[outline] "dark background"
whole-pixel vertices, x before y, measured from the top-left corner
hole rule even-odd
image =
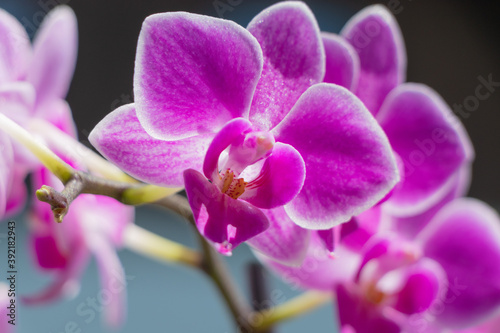
[[[480,76],[487,78],[491,73],[493,81],[500,82],[500,69],[499,12],[494,1],[434,1],[430,0],[358,1],[337,0],[333,1],[306,1],[317,17],[321,30],[338,33],[348,18],[367,5],[377,3],[395,6],[408,53],[408,81],[425,83],[439,92],[449,105],[462,104],[465,98],[474,94]],[[72,85],[67,99],[72,108],[81,140],[85,142],[90,131],[108,113],[118,106],[133,101],[132,83],[136,43],[142,21],[150,14],[168,11],[183,11],[218,16],[211,0],[198,1],[42,0],[0,0],[0,6],[31,23],[27,28],[31,33],[35,30],[47,7],[55,3],[67,3],[76,13],[79,23],[79,57]],[[153,331],[159,327],[167,327],[166,332],[233,332],[230,322],[210,285],[191,271],[161,266],[125,251],[121,256],[128,273],[138,277],[130,286],[130,318],[123,332]],[[500,87],[487,100],[481,101],[478,109],[461,120],[467,129],[476,150],[476,157],[470,194],[500,209],[500,147]],[[96,294],[97,284],[94,265],[86,274],[81,296],[71,302],[65,302],[46,308],[26,308],[20,318],[24,323],[20,332],[61,332],[68,320],[75,317],[74,309],[87,296]],[[166,223],[163,217],[155,211],[140,208],[138,223],[167,236],[189,243],[188,231],[171,221]],[[328,307],[286,326],[279,332],[304,332],[309,326],[319,332],[333,332],[332,310]],[[231,11],[224,12],[224,18],[234,20],[244,26],[260,11],[276,1],[258,1],[244,0]],[[24,253],[27,269],[21,280],[27,293],[37,290],[47,282],[46,277],[40,280],[29,266],[28,254]],[[232,268],[238,275],[241,284],[245,284],[243,266],[251,257],[247,249],[241,248],[230,261]],[[100,326],[97,321],[83,327],[83,332],[97,332]],[[275,288],[287,288],[274,280]]]

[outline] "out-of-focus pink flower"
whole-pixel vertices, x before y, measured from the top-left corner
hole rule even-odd
[[[341,325],[358,333],[393,332],[441,332],[479,326],[500,310],[500,268],[498,264],[500,257],[500,220],[498,214],[485,204],[477,200],[463,198],[453,200],[440,209],[418,234],[411,241],[392,233],[369,234],[363,227],[344,233],[333,260],[326,255],[321,242],[317,237],[313,237],[308,253],[301,266],[293,268],[262,258],[287,281],[302,287],[337,292],[338,311]]]
[[[34,118],[47,120],[59,127],[71,127],[71,135],[76,133],[72,120],[70,108],[64,100],[72,77],[76,61],[77,49],[77,25],[75,15],[69,7],[59,6],[48,14],[47,18],[43,22],[31,46],[29,37],[20,23],[8,13],[0,9],[0,43],[2,47],[0,54],[0,111],[24,127],[28,127],[30,120]],[[0,204],[7,215],[12,215],[22,207],[25,201],[26,191],[23,181],[29,171],[33,169],[38,163],[25,148],[9,139],[1,139],[3,147],[9,144],[13,146],[15,168],[11,172],[6,183],[0,180]]]
[[[376,5],[366,8],[353,17],[345,26],[339,35],[324,33],[323,38],[326,54],[326,68],[325,81],[341,85],[352,91],[361,99],[376,118],[387,135],[400,163],[401,180],[384,204],[384,210],[396,216],[411,216],[423,213],[443,199],[455,185],[457,174],[469,167],[474,155],[471,143],[463,126],[439,95],[432,89],[422,84],[404,83],[406,75],[406,53],[400,29],[394,17],[384,6]]]
[[[168,186],[185,186],[200,232],[225,251],[264,231],[275,213],[266,214],[263,210],[281,207],[279,212],[298,225],[313,229],[325,229],[344,222],[381,200],[398,180],[397,168],[384,134],[361,102],[347,90],[339,86],[321,83],[324,75],[324,50],[316,21],[307,6],[298,2],[284,2],[267,8],[250,22],[247,30],[229,21],[185,13],[169,13],[150,16],[144,23],[139,39],[134,80],[135,104],[123,107],[108,115],[91,133],[90,140],[101,153],[133,176],[150,183]]]

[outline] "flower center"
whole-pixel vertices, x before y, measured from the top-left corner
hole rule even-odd
[[[243,178],[235,178],[234,172],[229,169],[226,169],[225,173],[221,175],[219,172],[219,179],[222,184],[221,192],[225,194],[234,199],[236,199],[244,193],[247,182],[245,182]]]

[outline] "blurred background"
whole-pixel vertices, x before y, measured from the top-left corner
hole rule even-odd
[[[58,4],[68,4],[75,12],[79,22],[79,48],[78,61],[72,85],[67,99],[72,108],[81,141],[88,144],[87,136],[96,124],[108,113],[119,106],[133,101],[132,82],[136,44],[142,21],[150,14],[169,11],[184,11],[231,19],[244,26],[261,10],[278,1],[232,0],[217,1],[230,5],[225,12],[217,11],[212,0],[159,1],[145,0],[130,1],[110,0],[0,0],[0,6],[18,18],[32,37],[46,12]],[[392,8],[403,34],[408,54],[407,81],[425,83],[439,92],[450,106],[463,105],[469,96],[474,96],[480,77],[500,82],[499,11],[493,1],[462,1],[402,0],[370,1],[336,0],[332,1],[304,1],[312,8],[322,30],[338,33],[350,17],[367,5],[380,3]],[[203,276],[186,268],[162,265],[125,250],[120,253],[129,281],[129,313],[126,325],[120,332],[156,331],[175,332],[236,332],[213,287]],[[471,138],[476,152],[470,196],[478,198],[500,209],[500,128],[500,87],[488,99],[480,101],[478,106],[464,116],[459,115]],[[73,299],[42,307],[20,307],[18,314],[18,332],[63,333],[68,322],[75,322],[78,328],[75,332],[107,332],[100,323],[99,316],[89,322],[77,315],[76,308],[89,297],[96,297],[99,290],[96,268],[93,263],[85,274],[80,294]],[[142,207],[137,210],[137,223],[166,237],[195,246],[191,231],[180,219],[153,208]],[[25,294],[40,290],[50,279],[34,269],[28,248],[21,246],[26,243],[25,214],[14,218],[18,223],[19,277],[18,288]],[[311,328],[316,332],[336,332],[332,306],[325,306],[315,312],[282,325],[275,332],[302,332]],[[248,290],[246,265],[254,259],[249,250],[242,245],[228,261],[242,289]],[[273,277],[270,288],[282,291],[288,299],[297,293]]]

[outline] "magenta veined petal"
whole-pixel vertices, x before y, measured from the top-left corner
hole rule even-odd
[[[359,56],[352,46],[342,37],[335,34],[322,32],[322,39],[325,50],[326,60],[326,66],[324,82],[340,85],[355,93],[359,81],[360,69]]]
[[[292,108],[303,92],[313,84],[321,82],[324,76],[325,68],[325,56],[318,25],[310,9],[302,2],[289,1],[276,4],[266,9],[255,17],[248,25],[248,29],[258,40],[262,49],[264,60],[262,75],[256,89],[250,112],[250,121],[262,130],[270,130],[280,122]]]
[[[500,305],[500,251],[500,219],[497,213],[490,207],[478,200],[464,198],[454,200],[444,207],[423,230],[417,237],[417,241],[421,243],[425,255],[439,263],[446,272],[449,283],[448,293],[443,298],[449,300],[443,310],[435,315],[437,323],[450,328],[466,328],[480,323],[498,312]]]
[[[345,88],[331,84],[322,83],[309,88],[301,97],[287,117],[272,131],[277,141],[283,142],[291,145],[300,153],[305,162],[306,176],[302,190],[285,208],[290,217],[300,226],[312,229],[327,229],[344,222],[374,205],[388,193],[399,179],[396,162],[387,138],[373,117],[358,98]]]
[[[132,176],[149,183],[165,186],[183,186],[183,171],[187,169],[192,168],[200,170],[202,166],[204,154],[207,150],[212,138],[210,134],[197,136],[177,141],[165,141],[153,138],[144,130],[137,118],[134,105],[130,104],[121,107],[107,115],[94,129],[89,136],[90,142],[107,158]]]
[[[265,231],[269,226],[269,222],[267,218],[261,210],[242,200],[234,199],[223,193],[213,184],[208,181],[202,174],[192,169],[189,169],[184,172],[184,178],[186,191],[190,205],[194,215],[196,224],[201,234],[214,243],[220,252],[224,254],[230,254],[233,249],[243,242]]]
[[[442,99],[436,92],[424,85],[409,83],[399,86],[390,93],[377,116],[378,121],[386,133],[393,148],[404,163],[404,177],[398,187],[384,205],[391,214],[400,215],[414,215],[424,211],[441,200],[453,185],[452,177],[459,170],[461,166],[472,158],[473,153],[469,138],[459,121]]]
[[[383,6],[373,5],[362,10],[351,19],[342,30],[341,35],[352,45],[359,55],[361,69],[356,94],[363,102],[371,113],[376,115],[386,96],[392,89],[405,80],[406,73],[406,53],[404,43],[400,29],[393,15]]]
[[[2,45],[2,50],[0,53],[0,84],[1,84],[24,79],[32,55],[30,39],[23,26],[10,14],[0,8],[0,45]]]
[[[273,149],[272,155],[265,160],[260,174],[253,180],[249,180],[246,186],[245,192],[239,197],[249,202],[255,206],[260,208],[269,209],[284,205],[291,201],[300,191],[303,185],[306,174],[304,161],[299,153],[292,146],[277,142]]]
[[[169,140],[177,140],[209,132],[216,132],[232,118],[247,117],[253,94],[262,70],[262,52],[256,39],[245,29],[233,22],[210,17],[180,12],[151,15],[145,20],[138,41],[134,79],[134,94],[139,119],[147,132],[154,137]]]
[[[32,83],[37,92],[37,104],[40,105],[53,99],[64,98],[68,91],[75,67],[76,63],[78,43],[77,21],[74,13],[70,7],[66,6],[59,6],[50,12],[42,24],[34,40],[33,50],[33,55],[34,59],[31,64],[27,78],[28,82]]]
[[[306,256],[309,243],[310,233],[309,231],[298,226],[288,217],[283,207],[279,207],[272,209],[263,211],[270,223],[270,227],[262,233],[252,238],[247,242],[253,249],[275,261],[284,265],[295,266],[299,266]]]

